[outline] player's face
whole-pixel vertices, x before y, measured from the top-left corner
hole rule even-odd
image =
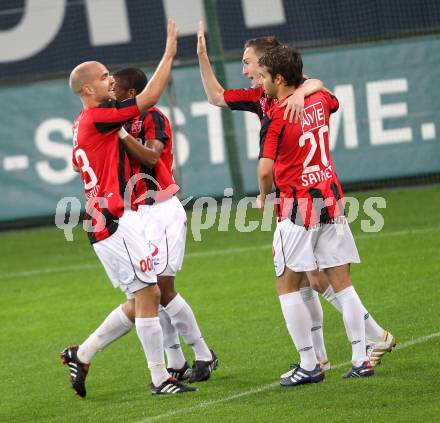
[[[115,77],[114,80],[115,82],[113,88],[114,94],[117,101],[123,101],[133,97],[131,92],[135,90],[127,90],[121,80],[117,77]]]
[[[245,77],[249,78],[251,83],[252,88],[260,86],[259,79],[260,68],[258,62],[259,58],[255,51],[252,47],[247,47],[243,53],[242,64],[243,64],[242,73]]]
[[[277,85],[276,85],[266,67],[262,67],[259,74],[261,83],[265,94],[266,94],[269,99],[273,99],[277,98]]]
[[[114,80],[105,66],[97,63],[95,67],[92,71],[92,76],[91,81],[89,85],[93,93],[93,96],[96,101],[100,103],[109,99],[114,99],[114,94],[113,90]]]

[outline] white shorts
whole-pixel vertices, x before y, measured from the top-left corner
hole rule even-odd
[[[114,287],[119,288],[126,294],[128,299],[134,298],[134,292],[135,292],[157,282],[153,259],[149,253],[148,248],[148,241],[144,230],[143,229],[144,225],[138,213],[133,211],[125,211],[123,216],[119,220],[119,226],[115,233],[109,237],[101,241],[94,243],[93,247]]]
[[[148,239],[151,239],[151,250],[156,270],[158,276],[175,276],[177,272],[182,266],[185,249],[187,226],[187,218],[186,213],[181,203],[177,197],[174,196],[167,200],[156,204],[139,206],[139,212],[144,224]]]
[[[312,271],[316,269],[321,270],[350,263],[359,263],[360,261],[356,245],[349,226],[344,216],[338,223],[319,225],[315,228],[307,230],[302,226],[296,225],[289,219],[285,219],[278,223],[274,234],[273,245],[273,256],[276,276],[279,277],[283,275],[286,266],[295,272],[301,272]]]

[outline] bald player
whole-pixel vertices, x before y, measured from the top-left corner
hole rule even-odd
[[[162,330],[159,322],[158,311],[160,295],[153,261],[148,249],[148,240],[143,227],[142,219],[136,211],[137,207],[125,194],[128,182],[132,175],[127,154],[118,134],[122,125],[152,106],[158,101],[167,83],[177,48],[178,31],[174,21],[168,20],[167,39],[164,55],[148,85],[135,98],[122,102],[115,101],[113,92],[114,80],[105,66],[97,61],[83,62],[72,71],[69,81],[71,90],[80,97],[84,109],[74,122],[73,133],[73,166],[79,170],[83,181],[86,201],[86,225],[89,239],[114,287],[122,290],[129,300],[134,300],[136,331],[144,352],[151,375],[151,394],[171,394],[187,392],[196,390],[184,385],[171,376],[165,368]],[[69,346],[61,354],[62,363],[69,365],[71,386],[80,397],[86,397],[85,381],[89,366],[86,349],[76,346]],[[110,342],[106,334],[113,329],[127,332],[132,326],[122,306],[111,312],[100,327],[107,330],[95,331],[95,338],[91,341],[99,348]]]

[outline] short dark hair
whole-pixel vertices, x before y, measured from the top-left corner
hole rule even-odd
[[[146,75],[141,69],[137,68],[123,68],[113,73],[113,77],[118,78],[120,82],[126,90],[135,88],[137,94],[141,92],[144,89],[148,82],[148,79]]]
[[[287,86],[294,86],[296,87],[304,81],[303,74],[303,64],[300,52],[291,48],[285,44],[280,46],[271,48],[265,51],[259,61],[259,65],[266,67],[273,80],[279,73],[284,79]]]
[[[250,39],[245,42],[244,49],[251,47],[255,50],[256,53],[260,53],[260,54],[264,53],[267,49],[275,47],[282,45],[281,44],[278,39],[274,36],[265,36],[267,37],[256,38]]]

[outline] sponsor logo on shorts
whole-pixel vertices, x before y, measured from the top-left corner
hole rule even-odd
[[[143,259],[141,259],[139,263],[141,271],[144,273],[148,271],[149,272],[151,272],[153,270],[153,266],[154,267],[152,258],[149,256],[148,256]]]
[[[158,255],[159,251],[159,247],[151,241],[149,241],[149,250],[153,264],[153,266],[158,266],[159,264],[159,259]]]

